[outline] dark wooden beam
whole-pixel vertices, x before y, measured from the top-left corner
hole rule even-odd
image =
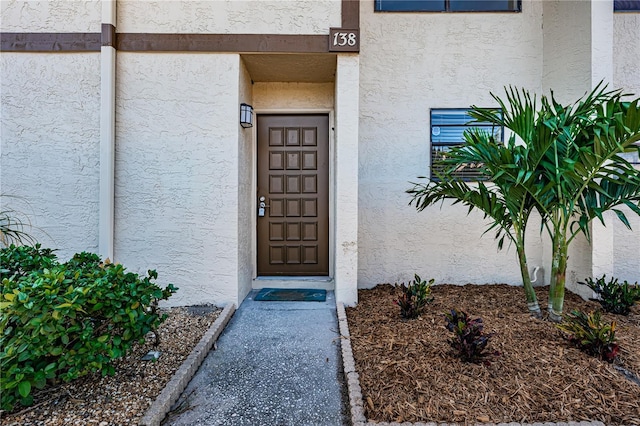
[[[342,28],[353,29],[359,29],[360,25],[360,14],[359,10],[360,6],[360,0],[342,0],[342,23],[341,21]]]
[[[100,51],[101,45],[101,33],[6,33],[4,32],[0,34],[0,43],[2,52],[75,52]]]
[[[115,47],[116,41],[116,30],[115,26],[111,24],[106,24],[104,23],[102,24],[101,43],[102,46],[110,46]]]
[[[256,53],[327,53],[329,46],[328,35],[287,35],[265,34],[175,34],[153,33],[117,33],[116,49],[120,51],[170,51],[193,52],[223,52]]]

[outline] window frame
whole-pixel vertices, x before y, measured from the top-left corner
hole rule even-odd
[[[639,153],[637,149],[632,151],[626,152],[620,155],[625,159],[632,165],[637,167],[636,168],[640,167],[640,151]],[[640,143],[636,143],[635,145],[640,146]]]
[[[430,108],[429,115],[429,129],[430,153],[429,176],[431,181],[439,181],[438,176],[434,174],[434,161],[437,157],[436,153],[445,151],[436,149],[441,148],[460,146],[465,145],[465,141],[462,136],[467,129],[474,128],[486,129],[495,133],[494,129],[499,128],[499,136],[496,140],[501,143],[504,143],[505,135],[505,131],[504,126],[498,126],[485,122],[475,122],[471,117],[463,123],[443,124],[434,125],[434,112],[443,111],[464,111],[468,118],[468,112],[473,108],[463,108],[449,107],[447,108]],[[461,134],[461,140],[457,142],[444,142],[434,141],[434,127],[463,127],[465,128]],[[454,175],[463,181],[473,182],[482,180],[477,172],[473,170],[473,167],[467,167]],[[503,112],[502,109],[497,107],[481,107],[479,108]]]
[[[613,0],[613,9],[614,13],[640,13],[640,0]]]
[[[388,6],[397,0],[374,0],[374,12],[389,13],[522,13],[522,0],[503,0],[509,3],[513,3],[513,7],[505,9],[497,8],[499,9],[471,10],[457,10],[450,5],[453,3],[468,2],[471,0],[438,0],[444,2],[444,8],[425,7],[433,0],[405,0],[401,3],[415,4],[415,7],[404,7],[400,6],[395,8]]]

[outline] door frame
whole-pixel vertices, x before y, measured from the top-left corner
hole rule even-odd
[[[261,109],[254,109],[255,118],[253,123],[257,123],[257,116],[262,114],[269,115],[293,115],[316,114],[326,114],[328,117],[329,150],[328,154],[329,162],[329,203],[328,207],[329,221],[328,231],[329,259],[329,277],[333,282],[335,262],[335,251],[334,247],[335,235],[335,124],[335,117],[333,109],[275,109],[271,108]],[[257,177],[258,173],[257,169],[258,165],[257,155],[258,151],[257,130],[257,124],[251,128],[252,134],[252,190],[253,197],[251,207],[253,212],[252,217],[252,228],[251,232],[252,238],[252,267],[253,271],[252,276],[254,280],[258,278],[257,271],[257,211],[258,207],[257,194]],[[313,277],[307,277],[291,276],[292,279],[313,279]],[[289,276],[282,276],[281,278],[286,280]],[[320,277],[326,280],[327,277]]]

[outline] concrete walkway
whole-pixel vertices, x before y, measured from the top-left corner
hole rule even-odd
[[[340,353],[340,342],[334,293],[327,292],[327,302],[261,302],[252,300],[257,292],[253,290],[238,309],[217,342],[217,349],[210,352],[163,424],[168,425],[231,425],[270,426],[301,425],[336,426],[349,424]]]

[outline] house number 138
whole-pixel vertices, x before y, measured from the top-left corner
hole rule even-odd
[[[359,52],[359,30],[357,29],[331,28],[329,36],[329,50],[332,51],[355,52]]]
[[[333,40],[333,45],[340,47],[347,46],[355,47],[357,40],[356,34],[352,32],[335,32]]]

